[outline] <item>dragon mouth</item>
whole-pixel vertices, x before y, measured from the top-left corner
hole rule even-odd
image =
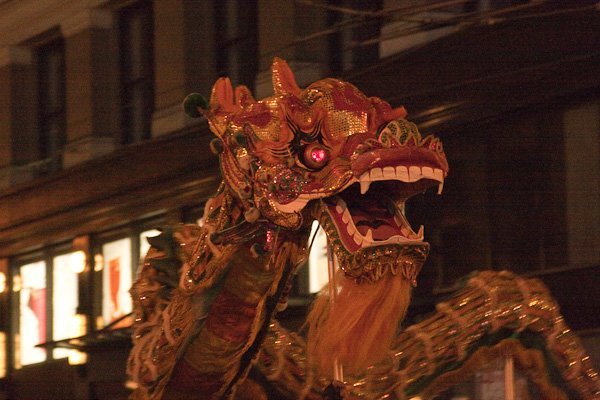
[[[354,253],[360,249],[377,246],[392,245],[418,245],[424,242],[424,227],[420,226],[416,231],[409,223],[404,213],[405,204],[407,200],[417,194],[437,185],[439,195],[443,187],[444,173],[441,169],[411,166],[410,168],[401,166],[396,168],[392,167],[374,168],[362,174],[358,182],[351,185],[338,195],[323,200],[326,210],[338,233],[341,242],[348,252]]]

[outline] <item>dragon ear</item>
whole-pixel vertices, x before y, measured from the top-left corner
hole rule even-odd
[[[275,57],[272,66],[272,78],[274,91],[276,95],[291,94],[298,96],[300,94],[301,90],[295,81],[294,74],[285,60]]]
[[[217,80],[214,85],[211,93],[210,104],[211,110],[217,113],[225,113],[227,114],[236,111],[237,107],[234,101],[234,94],[231,82],[229,78],[223,77]]]
[[[256,101],[253,97],[249,89],[244,85],[238,85],[235,90],[235,96],[236,102],[239,107],[244,108],[252,104],[256,103]]]

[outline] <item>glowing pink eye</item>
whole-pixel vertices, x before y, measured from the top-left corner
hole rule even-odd
[[[323,149],[315,149],[311,152],[311,156],[312,160],[316,162],[316,163],[320,163],[324,161],[326,158],[326,151]]]
[[[325,148],[319,143],[314,143],[309,145],[305,148],[304,155],[304,161],[306,166],[310,168],[317,169],[322,167],[328,162],[329,158],[329,151]]]

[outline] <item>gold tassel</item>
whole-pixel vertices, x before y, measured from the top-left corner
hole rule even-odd
[[[345,277],[343,271],[337,271],[335,280],[339,290],[332,308],[330,304],[327,286],[322,290],[315,302],[307,318],[308,332],[308,357],[322,376],[331,377],[336,359],[350,375],[365,372],[367,367],[384,360],[389,352],[399,326],[405,315],[410,301],[411,283],[403,277],[389,274],[375,283],[358,284],[353,280]]]

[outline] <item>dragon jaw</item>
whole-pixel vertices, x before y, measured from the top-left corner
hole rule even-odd
[[[361,180],[352,184],[339,194],[319,201],[315,208],[314,216],[319,220],[327,235],[329,243],[337,257],[341,269],[351,278],[359,282],[376,282],[388,272],[394,275],[399,273],[416,286],[416,278],[428,254],[429,244],[424,241],[424,227],[420,226],[418,230],[412,228],[404,213],[405,203],[408,199],[429,188],[438,185],[440,194],[443,183],[443,170],[414,166],[406,166],[374,168],[361,175]]]

